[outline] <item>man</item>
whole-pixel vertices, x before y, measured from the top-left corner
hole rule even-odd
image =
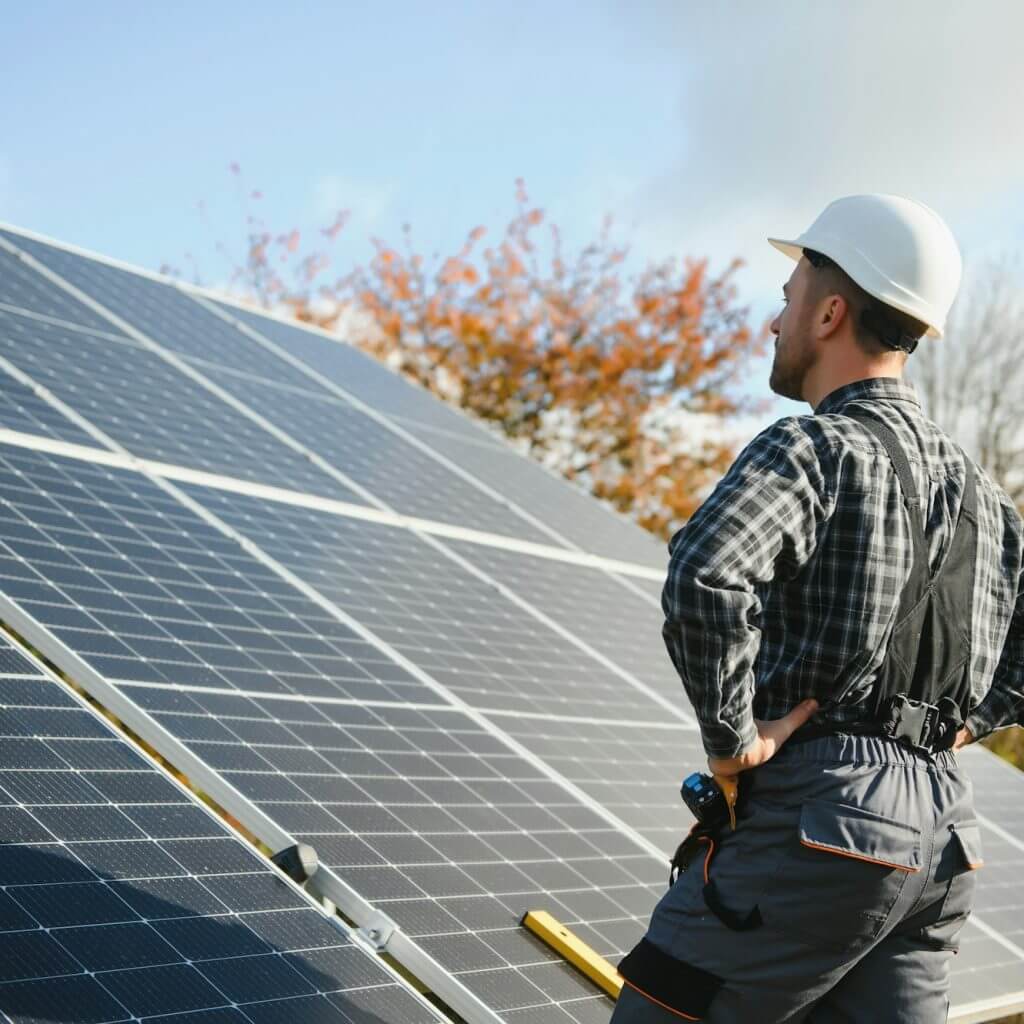
[[[809,402],[815,414],[782,418],[749,443],[703,506],[672,540],[664,600],[666,645],[697,715],[710,769],[740,786],[735,823],[690,833],[681,874],[654,911],[647,936],[619,965],[626,982],[612,1024],[667,1024],[697,1019],[713,1024],[934,1024],[947,1018],[949,962],[971,908],[975,875],[982,859],[970,785],[954,751],[968,741],[1021,720],[1024,707],[1024,529],[1011,500],[923,413],[914,388],[901,378],[906,361],[923,335],[939,338],[961,280],[960,253],[946,224],[925,205],[892,195],[860,195],[833,201],[798,240],[768,240],[798,263],[783,289],[785,307],[770,327],[777,340],[770,387],[780,395]]]

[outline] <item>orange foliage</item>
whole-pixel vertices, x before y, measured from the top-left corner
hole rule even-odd
[[[255,296],[267,305],[289,304],[298,317],[332,329],[345,310],[366,313],[376,328],[352,341],[473,415],[497,425],[509,437],[663,537],[691,514],[736,454],[729,444],[703,430],[698,438],[680,423],[702,421],[673,415],[673,411],[726,419],[752,407],[734,392],[737,378],[751,357],[763,353],[767,332],[749,327],[747,309],[738,307],[731,277],[742,262],[736,259],[722,274],[712,277],[704,260],[652,264],[628,285],[619,274],[626,252],[611,245],[607,218],[598,240],[571,258],[564,256],[559,230],[549,226],[547,266],[541,267],[542,245],[535,235],[545,222],[542,209],[531,207],[523,181],[516,180],[517,212],[499,243],[479,251],[486,229],[474,227],[460,251],[430,272],[413,248],[407,225],[402,251],[373,238],[373,258],[318,294],[335,301],[316,304],[312,281],[328,262],[322,253],[305,257],[305,273],[289,288],[271,267],[272,245],[294,253],[299,247],[298,231],[275,237],[253,230],[242,277]],[[348,218],[345,212],[321,233],[334,240]]]

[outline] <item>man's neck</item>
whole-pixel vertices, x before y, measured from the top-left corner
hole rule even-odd
[[[803,398],[815,409],[825,397],[845,385],[868,379],[886,378],[903,380],[901,369],[885,368],[876,367],[852,369],[842,374],[831,374],[823,380],[808,382]]]

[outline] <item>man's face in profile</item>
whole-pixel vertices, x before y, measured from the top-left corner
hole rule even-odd
[[[769,380],[770,389],[780,396],[799,401],[803,400],[803,383],[807,373],[815,363],[816,353],[809,329],[812,310],[808,308],[807,295],[811,266],[803,256],[783,288],[784,307],[770,325],[770,330],[776,337],[774,358]]]

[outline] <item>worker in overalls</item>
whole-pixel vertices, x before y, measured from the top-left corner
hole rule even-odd
[[[920,337],[939,338],[961,278],[961,257],[951,232],[936,213],[917,201],[878,193],[837,199],[798,239],[769,241],[797,263],[783,290],[785,305],[770,327],[777,341],[770,383],[776,393],[811,404],[814,414],[782,418],[747,445],[707,501],[673,538],[663,599],[665,643],[696,713],[711,771],[739,788],[734,820],[687,836],[676,859],[678,878],[654,910],[648,933],[619,966],[625,982],[612,1024],[675,1024],[684,1019],[719,1024],[936,1024],[947,1019],[950,961],[969,913],[982,853],[970,782],[955,753],[964,743],[1021,720],[1024,707],[1024,608],[1021,518],[1008,496],[928,418],[902,372]]]

